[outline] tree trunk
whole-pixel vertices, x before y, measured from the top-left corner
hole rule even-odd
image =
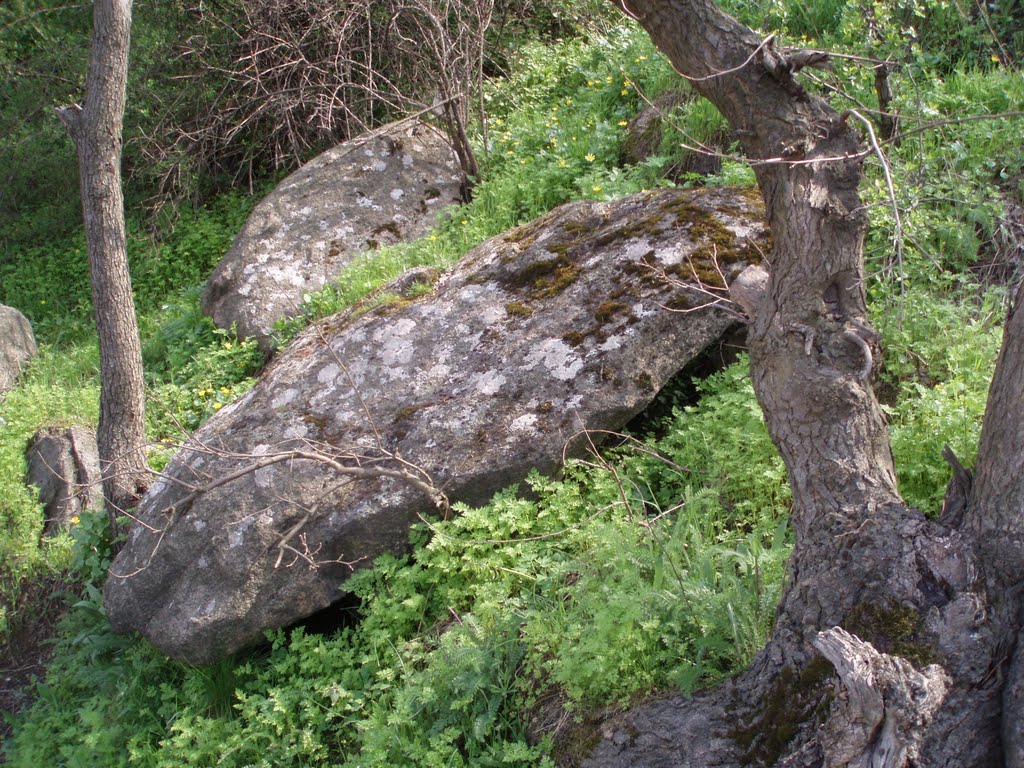
[[[137,503],[147,476],[144,449],[144,398],[141,351],[127,259],[121,176],[122,125],[125,106],[132,0],[95,0],[94,27],[84,107],[74,106],[57,109],[58,115],[75,142],[79,158],[81,192],[93,301],[100,349],[101,383],[98,447],[102,470],[104,495],[114,533],[117,514]]]
[[[1024,560],[1024,427],[1024,311],[1019,311],[1024,289],[1018,285],[1007,319],[1002,347],[990,389],[975,468],[975,477],[963,527],[971,536],[992,605],[987,607],[999,646],[998,660],[1013,659],[1004,682],[1002,675],[991,681],[997,695],[1002,682],[1002,734],[1005,765],[1009,768],[1024,768],[1024,645],[1017,643],[1022,620],[1021,611],[1022,564]]]
[[[962,529],[949,528],[907,507],[898,494],[886,422],[870,384],[878,337],[866,321],[862,245],[867,222],[858,194],[864,156],[856,115],[839,115],[820,98],[808,94],[792,77],[802,57],[785,55],[704,0],[629,0],[628,8],[681,73],[728,118],[754,168],[767,208],[774,241],[767,287],[753,302],[749,338],[752,380],[771,435],[785,460],[793,493],[792,525],[796,536],[788,581],[771,639],[747,671],[728,684],[688,701],[677,695],[645,704],[603,723],[602,738],[586,766],[630,766],[999,766],[1014,751],[1019,766],[1024,692],[1003,686],[1008,673],[1024,678],[1024,659],[1009,665],[1020,622],[1021,503],[1024,492],[1024,423],[1021,417],[1024,362],[1024,313],[1011,314],[984,430],[977,478]],[[835,642],[840,626],[873,649]],[[857,675],[867,660],[900,674]],[[831,649],[827,661],[814,648]],[[877,688],[867,696],[864,679]]]

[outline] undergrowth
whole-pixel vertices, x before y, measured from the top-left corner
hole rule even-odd
[[[673,686],[694,691],[742,669],[766,638],[783,581],[790,496],[784,467],[768,438],[742,361],[698,385],[699,400],[681,402],[655,436],[641,435],[567,467],[559,479],[537,477],[447,521],[428,521],[415,528],[408,558],[382,557],[346,585],[360,599],[359,621],[331,635],[279,630],[269,634],[265,645],[209,667],[192,668],[167,660],[138,638],[114,635],[102,613],[100,590],[110,552],[103,513],[85,516],[73,533],[40,543],[41,512],[23,483],[25,443],[43,423],[96,423],[97,364],[82,236],[62,235],[42,244],[27,236],[32,220],[4,229],[0,300],[26,312],[42,342],[42,354],[0,406],[0,637],[32,615],[20,598],[25,580],[71,571],[85,586],[85,596],[67,614],[46,679],[4,753],[11,765],[196,766],[347,766],[550,765],[549,744],[528,725],[552,695],[574,715]],[[866,245],[873,317],[886,351],[875,372],[877,388],[889,414],[901,490],[908,502],[934,515],[949,473],[939,455],[946,442],[970,465],[999,334],[1003,295],[976,282],[999,230],[1003,195],[1021,200],[1021,140],[996,121],[977,121],[924,132],[885,148],[896,186],[902,238],[878,158],[870,158],[863,193],[873,223]],[[752,178],[713,107],[692,97],[675,109],[656,155],[634,167],[620,163],[623,136],[637,110],[680,81],[637,28],[625,27],[602,37],[524,42],[505,79],[494,79],[483,96],[489,124],[476,138],[483,171],[472,202],[453,211],[420,241],[362,255],[333,286],[306,296],[299,316],[277,328],[282,345],[312,321],[349,306],[411,266],[447,267],[477,243],[573,199],[607,200],[662,184],[662,171],[683,159],[693,141],[723,141],[721,171],[686,183],[749,184]],[[234,192],[182,216],[174,228],[133,220],[130,256],[144,346],[152,465],[161,468],[182,437],[252,385],[264,358],[256,346],[214,328],[198,309],[202,284],[257,197]],[[936,50],[922,21],[947,29],[964,20],[948,2],[895,8],[876,3],[880,33],[868,53],[898,62],[891,78],[904,129],[929,120],[1019,110],[1024,94],[1019,72],[998,64],[977,27],[962,23],[949,51]],[[781,0],[766,4],[735,3],[731,9],[747,21],[813,43],[857,44],[858,6],[836,0]],[[842,60],[828,84],[848,92],[835,106],[874,103],[872,71]]]
[[[655,460],[654,445],[627,441],[600,460],[569,465],[562,479],[530,477],[530,500],[510,488],[481,509],[461,508],[453,520],[427,522],[412,532],[419,545],[408,558],[382,557],[346,584],[361,602],[359,623],[330,636],[280,631],[269,633],[266,647],[209,668],[191,669],[162,658],[144,642],[115,635],[103,619],[96,588],[67,617],[56,658],[34,709],[22,722],[8,755],[12,765],[81,764],[160,766],[182,765],[545,765],[545,745],[531,743],[525,725],[539,692],[557,685],[571,708],[581,709],[671,686],[694,690],[741,668],[764,641],[779,593],[788,545],[785,521],[787,493],[779,476],[757,496],[727,489],[726,476],[747,473],[749,435],[763,436],[754,443],[772,452],[756,407],[735,410],[730,428],[716,433],[708,414],[753,396],[739,366],[705,384],[704,404],[676,414],[670,432],[681,446],[700,435],[734,457],[728,466],[713,465],[710,454],[673,453]],[[669,507],[649,495],[654,470],[669,475],[677,490]],[[103,546],[79,541],[75,565],[96,573],[85,556]]]

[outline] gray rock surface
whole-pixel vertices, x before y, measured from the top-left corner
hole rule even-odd
[[[37,487],[46,519],[44,535],[49,535],[66,528],[86,509],[100,509],[103,505],[100,469],[96,437],[93,431],[81,426],[72,426],[67,428],[51,427],[41,430],[33,437],[26,455],[28,466],[26,483]]]
[[[409,525],[434,507],[427,483],[442,489],[451,501],[486,502],[495,491],[522,480],[533,466],[552,473],[564,456],[583,453],[582,429],[618,429],[647,405],[673,374],[725,332],[733,321],[691,285],[695,275],[709,286],[737,273],[766,249],[766,230],[755,191],[718,189],[700,192],[665,190],[610,203],[573,203],[478,247],[438,279],[427,296],[416,290],[375,308],[358,307],[307,329],[277,357],[252,390],[213,417],[172,460],[136,510],[140,519],[113,565],[104,604],[115,628],[140,630],[167,654],[194,663],[207,663],[261,638],[263,629],[287,625],[335,601],[352,568],[340,561],[368,564],[379,552],[406,550]]]
[[[255,209],[210,278],[202,300],[203,311],[222,329],[235,325],[240,335],[266,342],[277,320],[297,314],[305,293],[321,289],[356,256],[365,251],[419,237],[436,224],[438,214],[461,199],[462,176],[456,156],[442,134],[419,121],[404,120],[332,148],[287,177]]]
[[[37,347],[30,323],[24,315],[15,308],[0,304],[0,395],[14,388],[18,376],[26,363],[37,355]]]

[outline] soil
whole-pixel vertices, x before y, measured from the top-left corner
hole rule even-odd
[[[11,719],[30,707],[34,701],[35,681],[43,679],[47,665],[53,653],[52,639],[56,636],[58,623],[66,612],[69,602],[67,598],[75,586],[59,579],[48,579],[28,587],[22,594],[22,603],[18,608],[18,615],[33,618],[18,621],[6,643],[0,648],[0,748],[12,734]],[[0,764],[6,762],[6,750],[0,749]]]

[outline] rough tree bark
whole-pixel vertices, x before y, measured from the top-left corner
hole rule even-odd
[[[125,106],[131,17],[131,0],[96,0],[94,7],[94,27],[84,105],[59,108],[57,114],[75,142],[79,158],[81,193],[94,311],[99,340],[101,371],[100,413],[97,439],[102,471],[104,495],[112,529],[116,533],[116,515],[136,503],[144,488],[147,475],[144,451],[144,394],[140,343],[128,267],[121,178],[122,125]]]
[[[974,487],[960,525],[932,521],[905,505],[898,493],[885,418],[869,382],[877,338],[866,317],[862,248],[867,221],[858,193],[864,154],[857,115],[837,114],[822,98],[808,94],[792,76],[808,56],[786,54],[724,14],[710,0],[629,0],[623,10],[636,17],[681,74],[728,118],[755,170],[773,232],[770,276],[763,291],[744,297],[751,319],[749,338],[752,380],[772,437],[786,462],[793,493],[792,525],[796,536],[788,583],[770,641],[748,670],[726,685],[691,699],[673,695],[643,704],[601,724],[601,738],[585,766],[978,766],[1023,766],[1024,658],[1014,654],[1019,629],[1024,475],[1024,312],[1010,312],[983,431]],[[819,647],[834,661],[847,651],[840,674],[814,648]],[[841,627],[869,646],[837,639],[848,638]]]

